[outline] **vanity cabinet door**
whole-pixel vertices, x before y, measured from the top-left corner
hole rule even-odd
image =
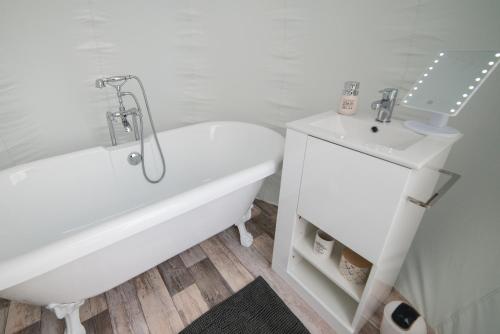
[[[298,207],[298,213],[303,217],[373,263],[376,263],[391,225],[394,220],[400,201],[405,200],[404,189],[410,174],[410,169],[325,141],[309,136],[305,157]]]

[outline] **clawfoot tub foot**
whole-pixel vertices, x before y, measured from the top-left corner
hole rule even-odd
[[[240,237],[240,242],[242,246],[246,247],[250,247],[253,243],[253,237],[251,233],[249,233],[245,226],[246,222],[251,219],[251,213],[253,206],[254,205],[252,205],[245,214],[240,220],[240,222],[236,225],[238,229]]]
[[[81,323],[79,313],[79,309],[81,305],[85,302],[83,300],[75,303],[59,304],[49,304],[46,309],[53,311],[58,319],[64,319],[66,327],[65,334],[84,334],[86,333],[85,329]]]

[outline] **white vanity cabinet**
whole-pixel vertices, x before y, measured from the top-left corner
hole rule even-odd
[[[292,122],[287,131],[273,259],[273,268],[298,291],[307,302],[339,333],[356,333],[390,292],[426,208],[410,202],[409,197],[424,201],[432,195],[452,143],[457,139],[449,141],[417,167],[386,158],[387,150],[380,157],[368,150],[363,151],[352,145],[345,145],[335,136],[329,138],[323,130],[315,132],[307,119],[302,123]],[[346,280],[339,272],[340,252],[345,245],[373,264],[366,284],[358,285]],[[313,252],[314,235],[318,228],[331,235],[336,241],[332,255],[326,259],[317,257]]]
[[[308,136],[305,155],[297,213],[344,244],[373,263],[379,256],[392,221],[402,198],[410,173],[409,169],[323,140]]]

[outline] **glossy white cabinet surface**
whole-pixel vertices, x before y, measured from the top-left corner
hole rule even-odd
[[[310,221],[373,263],[377,260],[403,194],[410,169],[334,144],[309,136],[305,156],[298,208],[298,214]]]
[[[389,124],[379,125],[380,131],[372,132],[370,128],[373,124],[365,119],[325,113],[289,123],[287,131],[272,267],[339,333],[357,333],[366,321],[386,298],[398,276],[399,271],[417,230],[425,209],[408,200],[409,196],[424,201],[432,195],[452,145],[461,137],[442,139],[417,135],[406,129],[396,120]],[[366,285],[355,286],[341,275],[338,267],[341,247],[349,247],[373,264]],[[335,253],[327,258],[316,258],[312,250],[314,235],[317,229],[322,229],[336,240]]]

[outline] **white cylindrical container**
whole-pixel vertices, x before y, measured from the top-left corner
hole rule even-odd
[[[424,320],[413,307],[401,301],[392,301],[385,306],[380,332],[382,334],[427,334],[427,328]]]
[[[334,240],[331,236],[324,232],[320,230],[317,230],[315,238],[313,250],[316,255],[322,257],[329,257],[333,249],[334,244]]]

